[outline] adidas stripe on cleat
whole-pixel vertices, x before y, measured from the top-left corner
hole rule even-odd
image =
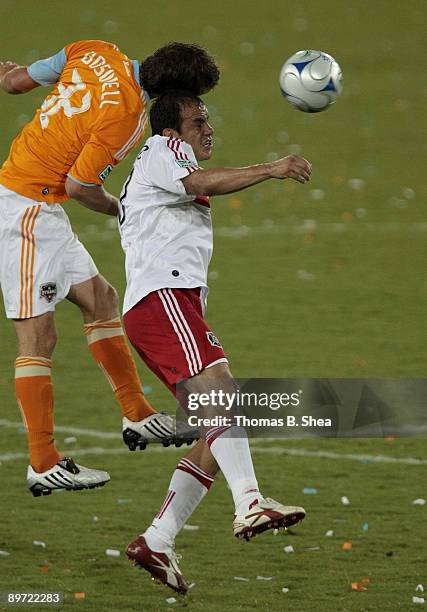
[[[179,448],[183,443],[189,445],[200,437],[199,431],[195,428],[191,428],[184,423],[180,422],[176,423],[175,418],[163,412],[154,414],[138,422],[131,421],[126,417],[123,418],[123,441],[132,452],[137,449],[144,450],[149,443],[156,443],[161,444],[166,447],[172,444]]]
[[[188,584],[178,566],[178,562],[181,557],[172,548],[169,553],[152,551],[148,546],[144,537],[139,536],[127,546],[126,553],[129,559],[134,562],[135,567],[148,571],[154,580],[163,584],[180,594],[185,594],[188,590]]]
[[[111,479],[109,474],[104,471],[87,468],[75,463],[71,457],[65,457],[47,471],[41,473],[35,472],[31,465],[27,468],[27,485],[34,497],[51,494],[53,490],[77,490],[90,489],[102,486]]]
[[[270,498],[266,498],[259,501],[257,500],[251,504],[246,515],[235,516],[233,523],[233,531],[236,538],[249,540],[258,534],[270,529],[287,528],[303,520],[306,514],[304,508],[295,506],[285,506]]]

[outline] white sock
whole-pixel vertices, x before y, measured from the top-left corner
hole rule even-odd
[[[206,494],[215,478],[184,457],[178,464],[173,474],[166,497],[158,513],[150,526],[143,535],[150,549],[159,552],[168,552],[173,545],[175,537]]]
[[[210,429],[206,435],[206,440],[210,447],[212,453],[227,481],[232,493],[237,515],[246,514],[251,503],[258,499],[262,499],[255,474],[247,436],[245,428],[235,426],[227,428],[222,427]]]

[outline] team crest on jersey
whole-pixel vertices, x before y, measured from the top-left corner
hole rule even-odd
[[[99,175],[98,175],[102,182],[104,182],[113,169],[113,166],[110,164],[109,163]]]
[[[181,167],[181,168],[185,168],[194,167],[194,165],[190,160],[186,160],[176,159],[175,161],[177,165]]]
[[[214,346],[221,348],[222,348],[222,346],[218,339],[212,331],[207,331],[206,334],[208,340],[211,345]]]
[[[56,283],[50,282],[44,284],[40,286],[40,298],[44,298],[49,303],[51,303],[54,298],[56,297],[57,293],[57,287]]]

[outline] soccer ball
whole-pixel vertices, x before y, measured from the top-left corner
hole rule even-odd
[[[302,111],[311,113],[323,111],[336,101],[342,90],[342,72],[340,66],[331,55],[320,51],[310,50],[304,50],[294,54],[283,64],[279,79],[280,87],[283,95],[291,105]]]

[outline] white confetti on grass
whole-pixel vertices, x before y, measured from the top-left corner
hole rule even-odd
[[[310,195],[313,200],[323,200],[325,196],[325,194],[324,190],[320,189],[313,189],[311,190],[310,191]]]
[[[357,191],[363,189],[365,185],[365,181],[363,179],[357,178],[353,178],[348,181],[348,185],[350,189]]]
[[[405,199],[413,199],[415,196],[415,192],[412,188],[408,187],[406,187],[402,189],[402,194]]]
[[[422,584],[418,584],[415,589],[416,592],[424,592],[424,588]]]
[[[283,549],[285,553],[293,553],[294,551],[294,549],[292,545],[289,545],[283,548]]]
[[[334,532],[333,530],[330,530],[326,531],[325,535],[326,537],[330,537],[334,536]]]
[[[185,524],[183,528],[185,530],[190,531],[194,531],[199,530],[199,526],[197,525]]]
[[[292,143],[288,145],[288,151],[290,154],[297,155],[301,153],[301,145],[300,145],[296,143]]]
[[[350,505],[350,501],[347,496],[342,496],[341,499],[341,503],[344,505]]]
[[[77,442],[77,438],[74,436],[71,436],[64,438],[64,443],[67,444],[72,444]]]
[[[6,557],[10,556],[10,553],[9,552],[4,550],[0,550],[0,557]]]
[[[315,276],[314,274],[309,272],[305,270],[298,270],[296,274],[297,278],[304,281],[309,281],[307,282],[314,280]]]
[[[33,543],[34,546],[38,546],[44,548],[46,548],[46,543],[44,541],[34,540]]]
[[[246,41],[241,43],[239,50],[241,55],[246,56],[253,54],[255,49],[255,45],[250,42]]]
[[[412,598],[412,602],[416,604],[423,604],[425,603],[425,599],[422,597],[413,596]]]
[[[119,28],[119,24],[117,22],[111,21],[105,21],[103,25],[103,31],[108,34],[110,34],[115,33],[118,29]]]
[[[238,576],[234,576],[234,580],[244,582],[249,582],[250,580],[250,579],[243,577]]]
[[[282,593],[287,593],[289,592],[289,588],[285,587],[284,587],[281,589]]]
[[[422,506],[426,504],[426,500],[422,498],[419,498],[412,501],[413,506],[414,505],[417,505]]]
[[[106,556],[117,557],[115,558],[120,557],[121,554],[119,550],[113,549],[106,549],[105,552]]]
[[[271,576],[266,576],[268,577],[258,575],[256,578],[257,580],[264,581],[270,581],[274,578]]]
[[[307,29],[308,25],[308,23],[306,19],[302,18],[297,18],[292,22],[292,26],[296,31],[301,32]]]
[[[172,604],[176,603],[177,600],[173,597],[170,597],[165,600],[167,604]]]

